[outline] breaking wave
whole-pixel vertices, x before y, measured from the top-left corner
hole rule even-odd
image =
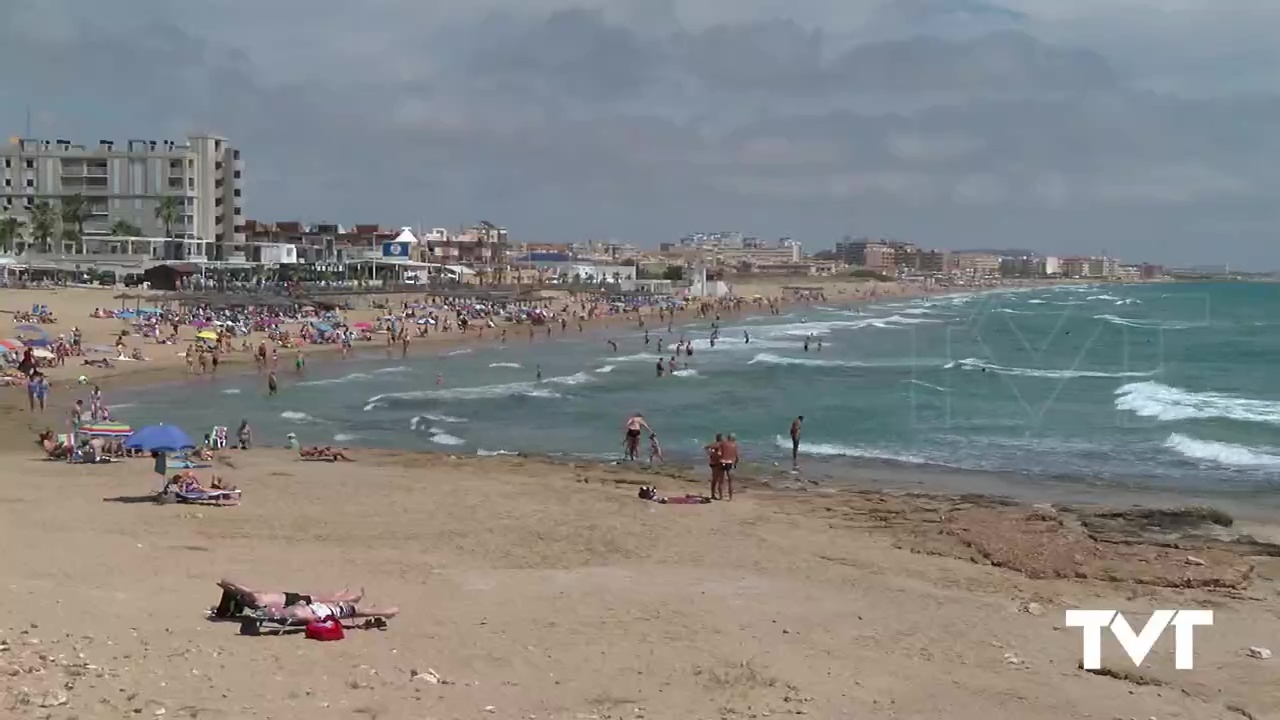
[[[1006,367],[986,362],[977,358],[968,358],[946,364],[943,369],[984,370],[1004,375],[1060,379],[1085,378],[1118,378],[1149,377],[1156,374],[1159,370],[1143,371],[1130,371],[1112,372],[1066,369],[1045,369]]]
[[[1125,410],[1142,417],[1148,417],[1163,421],[1175,421],[1193,419],[1221,418],[1242,422],[1253,422],[1269,424],[1280,424],[1280,402],[1240,397],[1224,393],[1210,392],[1194,392],[1152,381],[1126,384],[1116,390],[1115,408]]]

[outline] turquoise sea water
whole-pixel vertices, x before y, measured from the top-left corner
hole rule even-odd
[[[710,347],[711,320],[652,330],[649,345],[635,326],[608,331],[620,348],[611,352],[604,335],[575,335],[559,342],[512,340],[506,345],[389,359],[375,351],[367,358],[313,365],[303,380],[282,368],[282,393],[267,399],[263,379],[252,374],[142,391],[119,414],[136,425],[155,421],[178,422],[194,433],[248,418],[260,443],[279,445],[291,431],[303,442],[441,450],[462,454],[547,453],[603,459],[619,456],[625,415],[642,411],[658,432],[668,457],[683,464],[699,463],[699,448],[717,432],[736,432],[748,461],[789,464],[788,424],[795,415],[806,416],[802,453],[834,477],[843,463],[906,463],[1018,474],[1019,482],[1057,481],[1119,484],[1176,492],[1254,492],[1270,488],[1280,467],[1280,384],[1274,368],[1280,341],[1280,287],[1261,284],[1166,284],[1059,287],[879,303],[857,310],[831,306],[796,308],[781,316],[724,319],[719,342]],[[656,377],[656,339],[672,342],[683,335],[694,340],[696,353],[676,376]]]

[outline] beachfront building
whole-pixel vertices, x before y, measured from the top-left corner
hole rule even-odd
[[[970,252],[957,252],[950,255],[949,272],[964,278],[976,279],[999,276],[1001,267],[1001,257],[990,253]]]
[[[195,135],[182,142],[166,140],[100,140],[92,146],[61,139],[50,140],[14,137],[0,147],[0,215],[14,216],[28,225],[32,208],[45,200],[59,209],[71,197],[83,198],[83,229],[86,237],[110,235],[114,224],[128,224],[142,237],[206,241],[213,260],[243,252],[243,162],[240,151],[219,136]],[[54,247],[59,254],[74,254],[87,248]],[[159,209],[162,205],[174,209],[167,223]]]
[[[1061,277],[1074,278],[1114,278],[1119,276],[1119,261],[1114,258],[1103,256],[1075,256],[1061,258]]]

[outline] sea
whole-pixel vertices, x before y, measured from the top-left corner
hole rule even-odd
[[[137,426],[157,422],[178,423],[197,437],[216,425],[252,424],[258,443],[279,446],[294,432],[302,443],[442,451],[457,455],[537,454],[597,461],[619,460],[626,416],[641,412],[656,431],[669,465],[705,466],[702,448],[717,433],[736,433],[746,463],[785,481],[791,474],[789,424],[804,415],[800,468],[806,482],[838,483],[863,478],[976,490],[1020,490],[1030,496],[1071,488],[1173,496],[1233,495],[1248,502],[1272,496],[1280,469],[1280,293],[1273,284],[1161,284],[1054,285],[842,306],[839,302],[788,307],[784,314],[697,319],[646,328],[620,319],[599,332],[553,331],[555,342],[513,331],[505,345],[431,349],[413,345],[406,360],[375,347],[350,360],[313,361],[299,378],[282,356],[280,394],[268,398],[263,377],[252,372],[137,390],[116,405],[117,414]],[[658,377],[656,364],[681,337],[693,341],[694,356],[681,358],[678,372]]]

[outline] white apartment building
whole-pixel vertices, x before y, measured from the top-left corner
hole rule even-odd
[[[0,216],[13,215],[25,223],[31,208],[42,199],[57,206],[63,198],[79,194],[85,198],[90,217],[84,224],[85,236],[107,236],[113,223],[123,220],[141,229],[143,237],[164,237],[164,223],[156,217],[156,209],[165,197],[176,198],[179,214],[170,231],[174,239],[206,241],[213,259],[225,259],[234,254],[243,254],[245,239],[243,224],[243,161],[239,152],[222,137],[196,134],[183,143],[173,141],[130,140],[120,143],[102,139],[92,147],[60,140],[13,138],[0,147]]]

